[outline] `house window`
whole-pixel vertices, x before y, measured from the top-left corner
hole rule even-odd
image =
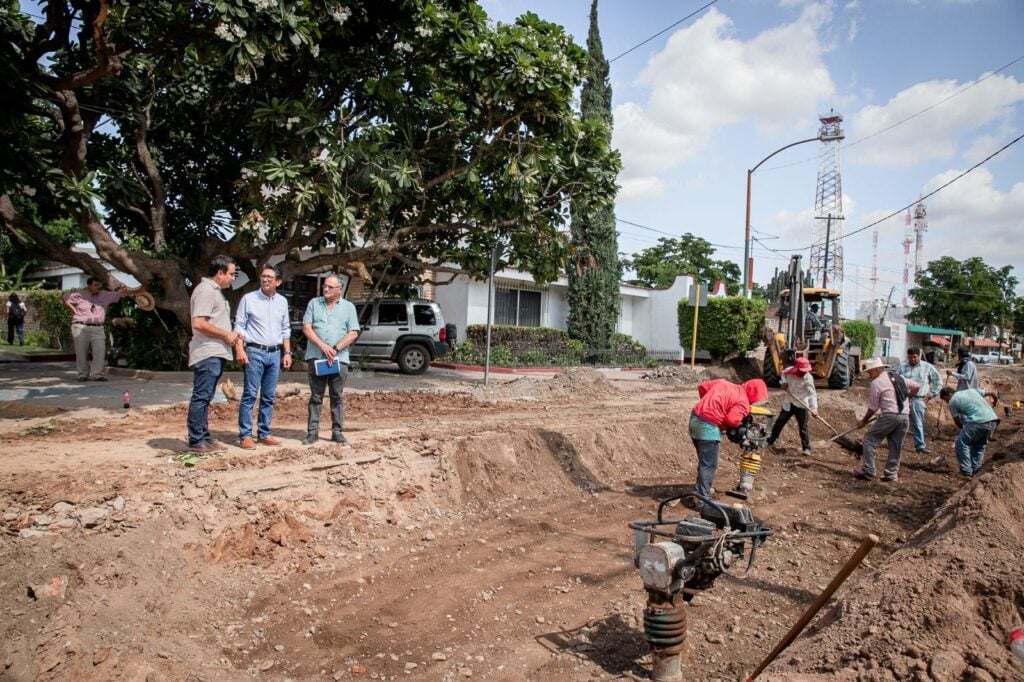
[[[531,327],[539,327],[541,323],[541,292],[519,289],[497,288],[495,292],[495,324]]]

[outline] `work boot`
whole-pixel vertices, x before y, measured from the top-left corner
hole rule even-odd
[[[310,433],[301,441],[303,445],[311,445],[318,441],[318,434],[314,433]]]
[[[332,441],[336,443],[344,444],[348,444],[348,441],[344,435],[340,432],[336,432],[332,434]]]
[[[281,441],[273,436],[269,436],[258,438],[257,441],[260,444],[270,446],[281,446]]]

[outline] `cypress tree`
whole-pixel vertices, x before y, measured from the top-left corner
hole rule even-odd
[[[608,348],[616,326],[620,307],[619,286],[621,274],[615,226],[614,205],[586,212],[574,211],[571,223],[571,238],[573,249],[568,271],[568,332],[571,338],[579,340],[588,348]],[[612,125],[612,90],[608,79],[609,64],[603,53],[597,18],[597,0],[592,1],[587,47],[589,59],[587,76],[581,90],[581,113],[584,119],[597,119],[606,125],[606,139],[610,144]]]

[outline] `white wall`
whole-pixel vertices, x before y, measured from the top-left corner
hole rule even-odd
[[[677,350],[681,359],[683,354],[678,335],[678,302],[687,298],[693,279],[688,275],[679,275],[670,287],[661,289],[627,286],[620,286],[621,310],[616,330],[632,337],[649,349],[658,351]],[[446,321],[458,325],[460,338],[464,338],[466,326],[485,323],[487,319],[488,287],[487,281],[476,281],[460,275],[452,284],[436,287],[435,298],[441,308]],[[564,278],[542,289],[541,312],[541,326],[566,330],[569,311],[567,296],[568,286]],[[512,287],[534,288],[531,277],[524,273],[505,271],[495,277],[496,284]],[[717,297],[726,295],[724,284],[708,295]]]

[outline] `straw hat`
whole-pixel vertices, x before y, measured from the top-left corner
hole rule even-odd
[[[150,311],[154,310],[156,306],[154,297],[148,292],[142,291],[135,295],[135,301],[139,308],[145,311]]]
[[[864,368],[863,368],[865,372],[869,371],[873,369],[884,368],[885,364],[883,362],[880,357],[872,357],[867,360],[864,364]]]

